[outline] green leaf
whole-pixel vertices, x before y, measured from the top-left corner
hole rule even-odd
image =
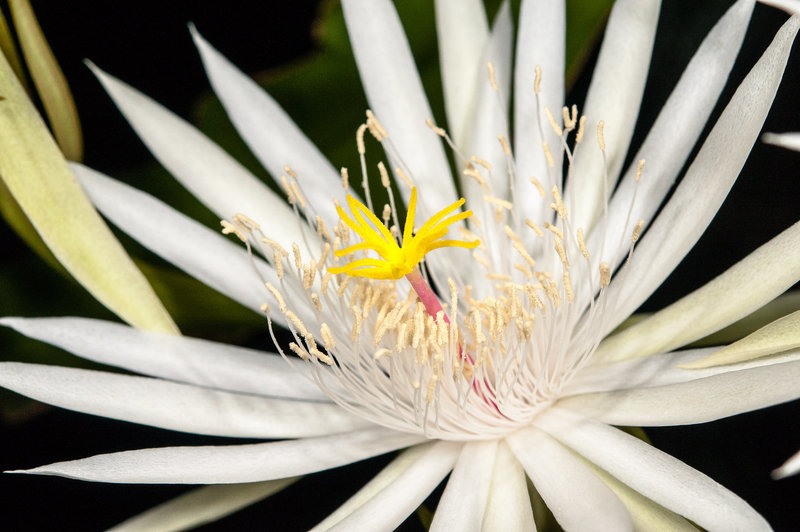
[[[52,252],[70,273],[95,297],[124,320],[140,328],[176,333],[177,328],[149,285],[95,210],[77,183],[64,158],[4,57],[0,61],[0,131],[0,175],[13,196]]]

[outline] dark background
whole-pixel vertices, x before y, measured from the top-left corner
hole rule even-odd
[[[85,57],[190,119],[196,101],[209,87],[185,25],[191,20],[211,43],[248,73],[280,68],[318,51],[311,31],[317,11],[317,2],[267,2],[251,0],[234,2],[144,1],[94,2],[32,2],[72,88],[84,128],[87,164],[112,175],[151,160],[146,151],[81,62]],[[776,482],[767,474],[800,447],[797,402],[700,426],[647,430],[655,445],[690,464],[736,492],[766,516],[777,530],[800,528],[800,477]],[[707,281],[800,218],[799,154],[757,144],[738,182],[707,232],[686,260],[645,305],[645,310],[659,309]],[[92,484],[58,478],[0,475],[1,528],[6,530],[103,529],[185,491],[185,487]],[[41,415],[25,423],[0,426],[0,469],[22,469],[54,461],[134,448],[184,444],[226,443],[231,440],[186,435],[47,408]],[[351,495],[389,459],[379,458],[309,477],[281,493],[204,529],[231,530],[254,527],[276,530],[303,530],[313,525]],[[729,2],[719,1],[702,2],[702,9],[689,2],[669,1],[663,6],[660,29],[635,144],[640,141],[700,40]],[[800,131],[797,89],[800,85],[800,61],[793,55],[764,131]],[[759,5],[732,79],[742,79],[787,16]],[[1,261],[12,261],[31,252],[5,225],[0,225]],[[569,101],[582,102],[590,67],[574,89]],[[43,266],[41,283],[64,282]],[[412,531],[420,527],[414,515],[403,525]],[[46,297],[32,285],[31,297]],[[724,102],[736,85],[731,83],[723,96]],[[308,87],[324,96],[324,87]]]

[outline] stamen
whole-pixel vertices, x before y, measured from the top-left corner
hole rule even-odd
[[[349,173],[347,168],[346,167],[342,167],[340,171],[341,172],[341,176],[342,186],[345,191],[349,191]]]
[[[490,60],[487,64],[488,71],[490,83],[493,90],[497,92],[499,89],[496,81],[495,74],[495,70],[492,62]]]

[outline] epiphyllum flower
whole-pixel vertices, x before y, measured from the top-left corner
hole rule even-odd
[[[623,166],[643,90],[659,9],[657,1],[620,0],[614,5],[585,106],[563,108],[564,6],[556,2],[522,2],[517,40],[512,137],[506,122],[512,55],[512,22],[506,5],[489,29],[479,3],[441,0],[436,4],[449,135],[428,120],[431,115],[399,22],[389,0],[343,0],[346,21],[372,112],[357,134],[364,183],[368,184],[367,131],[382,145],[393,168],[377,167],[390,203],[375,206],[368,185],[364,205],[353,198],[346,171],[340,176],[269,97],[194,33],[211,82],[241,134],[284,189],[290,207],[195,129],[130,87],[96,69],[98,77],[154,155],[252,249],[252,254],[145,194],[81,166],[74,170],[96,205],[114,224],[195,277],[254,310],[265,310],[271,325],[288,328],[295,341],[275,344],[284,357],[195,339],[157,335],[106,322],[74,318],[2,320],[6,325],[90,359],[142,373],[145,377],[18,363],[0,365],[0,383],[23,394],[67,408],[177,430],[206,434],[282,440],[242,445],[141,449],[52,464],[27,471],[102,482],[213,484],[134,519],[142,527],[188,526],[221,516],[284,487],[295,477],[406,447],[392,463],[318,527],[348,530],[387,529],[398,525],[450,473],[431,528],[438,530],[521,530],[534,528],[526,475],[565,529],[676,529],[755,530],[769,527],[746,503],[703,474],[614,427],[700,423],[791,400],[800,395],[798,350],[769,344],[760,359],[727,363],[731,350],[675,349],[725,326],[770,301],[800,278],[800,224],[794,225],[704,287],[630,328],[611,334],[667,276],[697,240],[726,196],[759,132],[781,77],[799,21],[787,22],[728,103],[666,205],[655,215],[699,136],[723,86],[747,27],[754,2],[738,0],[714,27],[695,54],[629,168]],[[440,137],[454,150],[469,212],[460,213]],[[409,207],[403,234],[391,182],[393,174]],[[456,226],[463,240],[445,239],[449,225]]]

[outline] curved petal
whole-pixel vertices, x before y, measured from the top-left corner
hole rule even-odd
[[[328,530],[332,531],[375,530],[393,530],[403,522],[425,499],[451,470],[458,456],[461,444],[455,442],[437,441],[426,445],[415,461],[390,484],[338,523]]]
[[[83,318],[7,318],[0,318],[0,325],[11,327],[25,335],[54,345],[86,359],[151,376],[217,389],[294,399],[328,401],[328,397],[309,379],[296,370],[278,355],[205,340],[143,331],[117,323]]]
[[[605,340],[594,355],[600,360],[617,360],[634,357],[640,357],[679,347],[716,331],[732,323],[764,305],[785,291],[800,279],[800,221],[762,246],[707,284],[642,321]]]
[[[534,521],[525,472],[504,441],[499,441],[489,491],[487,506],[482,525],[482,530],[490,531],[499,530],[510,532],[536,532],[536,526]]]
[[[797,452],[781,466],[773,471],[771,476],[775,479],[781,479],[796,474],[800,471],[800,452]]]
[[[543,116],[537,110],[536,96],[534,92],[535,68],[540,65],[542,73],[540,98],[543,105],[557,112],[564,103],[564,88],[566,27],[565,0],[524,0],[520,6],[518,36],[516,50],[514,89],[514,149],[517,178],[514,202],[523,219],[527,217],[538,222],[545,214],[547,206],[529,180],[532,175],[546,185],[561,185],[561,157],[560,140]],[[554,159],[554,168],[549,168],[542,147],[543,140],[549,143]],[[525,232],[526,238],[534,239]]]
[[[273,438],[304,437],[340,433],[369,426],[369,423],[348,413],[333,403],[310,402],[253,396],[213,390],[151,378],[64,367],[10,362],[0,363],[0,386],[43,402],[75,411],[178,431],[219,436],[254,438]]]
[[[194,127],[149,98],[90,64],[92,70],[136,132],[159,162],[194,195],[221,218],[228,219],[239,213],[245,214],[260,224],[266,234],[286,247],[290,247],[293,242],[303,242],[303,237],[296,216],[284,201],[258,180],[236,161]],[[306,231],[308,237],[315,241],[315,233]]]
[[[800,133],[786,133],[782,134],[768,133],[764,133],[761,138],[762,142],[782,147],[796,151],[800,151]],[[800,7],[800,2],[797,3]]]
[[[263,481],[300,475],[337,467],[382,454],[423,441],[423,437],[380,428],[305,439],[241,445],[151,448],[98,455],[82,459],[55,463],[28,470],[12,471],[18,473],[54,475],[84,480],[114,483],[166,484],[221,484]]]
[[[794,361],[800,359],[800,350],[794,350],[774,356],[745,361],[734,365],[707,367],[702,368],[698,363],[716,352],[720,352],[718,348],[693,349],[607,363],[588,365],[567,385],[562,393],[562,397],[587,393],[659,386],[686,382],[727,372]]]
[[[765,326],[744,338],[717,351],[711,355],[683,366],[689,368],[703,368],[740,362],[762,357],[766,355],[800,347],[800,311],[797,311]]]
[[[430,530],[436,532],[457,530],[466,532],[471,531],[479,532],[481,530],[488,499],[497,448],[497,439],[480,442],[467,442],[462,448],[436,510]]]
[[[131,518],[109,529],[108,532],[146,532],[156,530],[163,532],[176,532],[191,529],[222,518],[261,500],[283,489],[297,480],[297,478],[287,478],[270,481],[253,483],[214,485],[194,489]]]
[[[614,188],[627,152],[637,119],[647,77],[661,4],[661,0],[617,0],[613,5],[582,113],[587,119],[588,132],[594,132],[599,121],[604,121],[605,161],[596,142],[591,138],[576,149],[570,175],[573,179],[566,185],[565,198],[574,226],[584,228],[588,234],[603,211],[603,206]]]
[[[365,504],[377,494],[389,486],[412,466],[427,449],[426,445],[418,445],[403,451],[391,462],[344,503],[311,530],[315,532],[327,531]]]
[[[390,154],[393,166],[407,167],[413,180],[425,190],[426,195],[420,200],[425,209],[419,209],[420,214],[432,215],[443,205],[455,202],[456,194],[447,160],[438,136],[426,126],[426,120],[433,116],[429,106],[402,27],[393,5],[389,0],[343,0],[342,4],[348,32],[365,91],[372,109],[389,134],[388,141],[393,144],[403,163]],[[410,192],[407,187],[400,187],[407,201]]]
[[[707,530],[771,530],[766,521],[740,498],[706,476],[667,454],[621,431],[603,424],[584,419],[559,409],[552,409],[537,419],[537,424],[560,441],[638,492],[666,508],[686,517]]]
[[[641,180],[637,183],[635,179],[638,164],[632,165],[624,175],[609,204],[607,230],[592,232],[587,243],[590,250],[598,256],[597,261],[606,260],[616,267],[628,253],[627,238],[637,220],[650,222],[669,191],[701,133],[725,85],[745,35],[755,0],[739,0],[715,24],[693,56],[660,112],[634,159],[634,161],[646,160]],[[619,246],[621,234],[625,245]],[[599,256],[601,248],[605,256]]]
[[[594,393],[571,397],[560,401],[559,405],[591,418],[610,424],[622,426],[664,426],[703,423],[797,399],[800,395],[800,388],[796,385],[800,378],[800,360],[728,372],[687,382],[654,387]]]
[[[279,282],[273,268],[258,258],[251,259],[244,247],[237,244],[173,209],[164,203],[145,193],[84,166],[75,164],[72,169],[94,204],[111,222],[149,249],[203,283],[253,310],[258,311],[266,298],[256,267],[263,277],[274,284]],[[276,319],[283,320],[282,314],[275,314]]]
[[[647,232],[641,244],[626,265],[626,271],[612,280],[608,295],[610,299],[620,298],[614,318],[609,320],[607,331],[611,330],[633,312],[663,281],[697,241],[718,209],[730,189],[746,159],[768,112],[784,70],[790,49],[798,29],[799,20],[792,18],[784,25],[768,48],[741,84],[716,123],[674,194]]]
[[[566,530],[612,530],[616,531],[633,530],[631,519],[625,507],[616,496],[579,458],[548,435],[533,426],[516,432],[507,438],[508,445],[522,465],[559,524]]]
[[[485,10],[482,2],[478,0],[436,0],[435,5],[436,23],[445,107],[450,133],[456,146],[463,146],[468,124],[475,106],[475,89],[482,66],[480,62],[489,33]]]
[[[341,176],[310,140],[305,135],[283,109],[256,83],[232,64],[206,41],[197,31],[194,26],[190,25],[191,34],[197,47],[210,82],[236,129],[259,160],[275,179],[286,172],[284,168],[287,164],[296,172],[304,193],[312,203],[315,209],[330,226],[338,221],[333,199],[338,198],[341,202],[345,202],[345,194],[339,185]]]

